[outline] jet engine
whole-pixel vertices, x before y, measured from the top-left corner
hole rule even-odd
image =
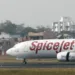
[[[69,52],[71,51],[68,52],[66,50],[65,52],[61,52],[57,54],[57,59],[60,61],[75,61],[75,51],[73,52],[74,51]]]

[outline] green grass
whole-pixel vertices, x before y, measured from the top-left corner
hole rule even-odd
[[[52,68],[48,69],[47,67],[47,69],[37,68],[39,69],[33,68],[29,69],[0,69],[0,75],[75,75],[75,69],[70,68],[66,69],[62,68],[63,69],[57,68]]]

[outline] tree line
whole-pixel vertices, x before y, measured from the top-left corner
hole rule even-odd
[[[24,26],[26,25],[22,24],[16,25],[18,24],[13,23],[9,20],[5,20],[7,21],[0,23],[0,32],[5,32],[11,34],[11,35],[18,34],[22,36],[27,35],[29,31],[30,32],[43,32],[47,30],[52,30],[48,27],[45,27],[41,25],[42,26],[37,26],[36,28],[28,27],[30,26],[26,27]]]

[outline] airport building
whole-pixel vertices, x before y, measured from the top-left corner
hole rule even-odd
[[[58,33],[58,36],[60,36],[62,32],[67,36],[67,38],[70,37],[71,39],[74,36],[75,37],[75,24],[74,21],[70,17],[61,17],[61,19],[58,21],[57,22],[54,22],[52,23],[52,31]],[[60,35],[59,34],[60,34]],[[72,37],[71,37],[72,36]]]
[[[44,32],[33,33],[35,32],[29,32],[28,35],[29,39],[31,40],[35,39],[33,40],[43,39],[44,33]]]
[[[69,17],[61,17],[61,19],[57,22],[53,22],[52,25],[52,31],[60,33],[62,31],[75,31],[75,24],[71,18]]]

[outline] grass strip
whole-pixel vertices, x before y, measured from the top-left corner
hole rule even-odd
[[[7,69],[0,69],[0,75],[75,75],[75,69],[71,68],[66,68],[68,69],[62,68],[45,68],[47,69],[41,68],[37,68],[39,69],[35,68],[31,68],[27,69],[29,68],[25,69],[27,68],[15,69],[16,68],[10,69],[11,68]]]

